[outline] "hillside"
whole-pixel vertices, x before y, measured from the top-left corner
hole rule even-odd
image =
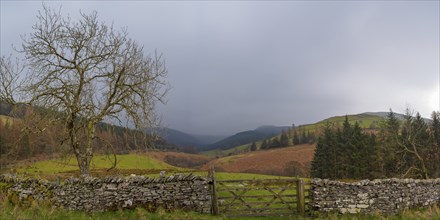
[[[265,126],[261,126],[253,130],[243,131],[212,144],[208,145],[200,150],[206,151],[213,150],[226,150],[234,148],[241,145],[251,143],[257,141],[276,135],[280,134],[284,130],[286,130],[290,127],[286,126],[273,126],[267,125]]]
[[[218,149],[225,150],[248,143],[266,138],[268,136],[263,133],[254,130],[250,130],[248,131],[244,131],[236,134],[232,136],[226,138],[220,141],[213,144],[207,146],[207,147],[203,148],[203,150],[207,150]]]
[[[289,126],[278,126],[264,125],[266,126],[261,126],[253,130],[264,134],[268,136],[273,136],[282,133],[282,131],[288,130],[291,127]]]
[[[178,130],[170,128],[159,128],[154,131],[161,137],[169,143],[177,146],[181,149],[185,147],[193,147],[196,149],[200,149],[206,146],[214,143],[226,138],[225,136],[215,135],[203,135],[191,134]]]
[[[296,146],[293,146],[282,148],[267,150],[261,150],[216,159],[203,166],[202,169],[207,169],[213,165],[218,171],[233,172],[256,173],[275,175],[291,175],[296,172],[296,175],[302,174],[304,176],[308,174],[308,168],[313,157],[315,148],[313,145],[300,145]]]
[[[265,136],[261,136],[259,140],[258,139],[246,142],[240,145],[237,145],[233,147],[223,148],[217,146],[203,152],[205,154],[211,156],[217,156],[221,157],[236,154],[240,154],[244,152],[247,152],[252,141],[256,141],[258,148],[261,144],[261,141],[266,138],[273,139],[271,138],[279,137],[281,133],[277,133],[277,134],[264,137]],[[348,119],[351,124],[358,122],[362,128],[367,129],[375,129],[379,122],[385,118],[376,114],[372,113],[360,113],[362,114],[347,115]],[[341,116],[336,116],[328,118],[312,124],[301,125],[297,126],[297,132],[303,131],[307,133],[311,133],[317,135],[320,131],[323,126],[327,123],[331,123],[335,125],[342,125],[345,119],[345,115]],[[289,132],[290,143],[292,143],[293,132],[291,129]],[[265,126],[255,129],[258,130],[265,129]],[[288,126],[283,128],[289,128]],[[385,116],[387,114],[382,114]]]
[[[199,147],[202,145],[200,141],[195,137],[191,135],[181,131],[169,128],[161,128],[159,129],[155,129],[157,134],[164,139],[169,143],[180,147],[192,146],[193,147]]]
[[[46,119],[40,121],[40,116],[45,115],[49,110],[41,108],[36,108],[20,104],[14,108],[10,105],[0,101],[0,166],[12,164],[24,160],[28,160],[34,158],[47,158],[64,153],[70,150],[63,135],[67,134],[64,129],[64,125],[59,121],[43,128],[40,122],[45,122]],[[113,153],[121,154],[136,150],[147,150],[146,146],[162,150],[177,150],[175,146],[169,144],[163,139],[154,137],[147,135],[139,135],[135,130],[108,123],[101,122],[97,124],[95,134],[97,138],[94,147],[94,152],[98,154]],[[25,117],[28,119],[30,124],[40,126],[31,126],[32,131],[27,134],[22,134],[25,124],[23,120]],[[50,112],[54,116],[62,116],[55,112]],[[27,117],[30,112],[36,113],[31,117]]]

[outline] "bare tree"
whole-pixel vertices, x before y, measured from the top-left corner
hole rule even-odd
[[[14,62],[12,59],[12,56],[7,57],[3,56],[0,59],[0,100],[1,100],[10,104],[14,104],[17,97],[16,97],[20,87],[24,81],[20,80],[20,76],[24,70],[24,67],[20,65],[20,64],[17,58]]]
[[[169,88],[165,80],[167,72],[162,56],[155,53],[153,57],[144,55],[143,47],[128,37],[126,29],[116,30],[111,26],[99,22],[96,11],[90,14],[81,13],[79,21],[74,21],[69,17],[63,17],[60,12],[43,6],[43,10],[38,13],[38,21],[33,27],[33,33],[27,36],[23,36],[23,43],[20,52],[24,54],[28,73],[28,80],[20,87],[24,93],[28,95],[27,103],[54,112],[55,120],[62,123],[65,129],[65,142],[69,144],[77,160],[81,175],[90,175],[90,165],[94,150],[94,145],[97,140],[95,132],[98,124],[103,121],[117,121],[136,128],[140,130],[150,126],[154,126],[157,121],[155,111],[155,103],[164,101],[164,97]],[[6,75],[2,69],[1,75]]]
[[[413,111],[407,108],[406,113],[404,117],[404,121],[402,125],[401,138],[396,138],[397,143],[403,151],[403,155],[406,156],[406,160],[411,160],[409,161],[404,161],[407,168],[406,172],[403,175],[403,177],[407,177],[412,175],[418,177],[429,179],[428,161],[426,160],[429,156],[430,140],[428,129],[428,127],[424,120],[418,112],[414,118]]]

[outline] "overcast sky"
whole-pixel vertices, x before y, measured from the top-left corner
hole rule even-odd
[[[146,53],[153,53],[155,48],[164,55],[169,73],[168,80],[173,88],[168,96],[168,103],[157,108],[163,116],[164,125],[190,133],[203,134],[230,134],[264,125],[284,125],[312,123],[331,116],[360,113],[370,111],[386,111],[390,108],[400,113],[407,105],[418,111],[425,117],[429,117],[431,112],[439,109],[439,74],[440,70],[439,1],[303,1],[214,1],[162,2],[140,1],[97,1],[93,2],[73,1],[59,2],[51,1],[46,4],[57,9],[62,5],[61,12],[77,19],[80,10],[87,13],[96,10],[100,20],[118,27],[128,27],[129,36],[143,45]],[[42,7],[39,1],[1,1],[1,55],[8,55],[13,52],[10,45],[21,45],[20,35],[31,32],[37,13]]]

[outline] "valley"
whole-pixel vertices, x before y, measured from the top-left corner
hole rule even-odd
[[[97,175],[121,173],[127,174],[134,173],[153,173],[159,170],[190,172],[205,171],[214,166],[217,171],[239,173],[248,173],[290,176],[309,176],[310,164],[313,158],[315,147],[314,143],[306,143],[297,145],[293,144],[294,132],[319,134],[321,128],[327,123],[332,123],[338,126],[343,122],[345,116],[335,116],[312,124],[300,125],[294,129],[287,126],[262,126],[252,130],[241,132],[208,145],[202,146],[196,135],[191,135],[184,132],[172,129],[163,129],[160,133],[165,141],[173,146],[167,149],[181,149],[178,151],[174,151],[158,149],[145,151],[141,150],[132,151],[128,154],[116,154],[117,161],[116,166],[112,168],[114,159],[114,155],[97,154],[92,161],[92,171]],[[7,169],[30,174],[45,175],[57,174],[63,176],[78,172],[75,158],[70,156],[60,159],[36,156],[17,161],[16,165],[8,165]],[[382,118],[380,113],[364,113],[348,116],[349,122],[353,124],[357,122],[365,129],[372,129]],[[282,131],[288,134],[288,145],[281,147],[262,149],[262,139],[269,140],[280,137]],[[2,115],[3,125],[17,119]],[[257,150],[251,151],[250,146],[255,141]],[[184,153],[185,149],[193,149],[188,153]],[[197,149],[201,152],[196,153]]]

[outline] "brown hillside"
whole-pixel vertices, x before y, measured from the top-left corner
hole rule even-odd
[[[242,172],[281,175],[294,175],[307,176],[309,173],[309,167],[315,151],[315,145],[301,145],[269,150],[262,150],[216,159],[203,166],[202,169],[208,169],[213,165],[218,171],[235,172]]]

